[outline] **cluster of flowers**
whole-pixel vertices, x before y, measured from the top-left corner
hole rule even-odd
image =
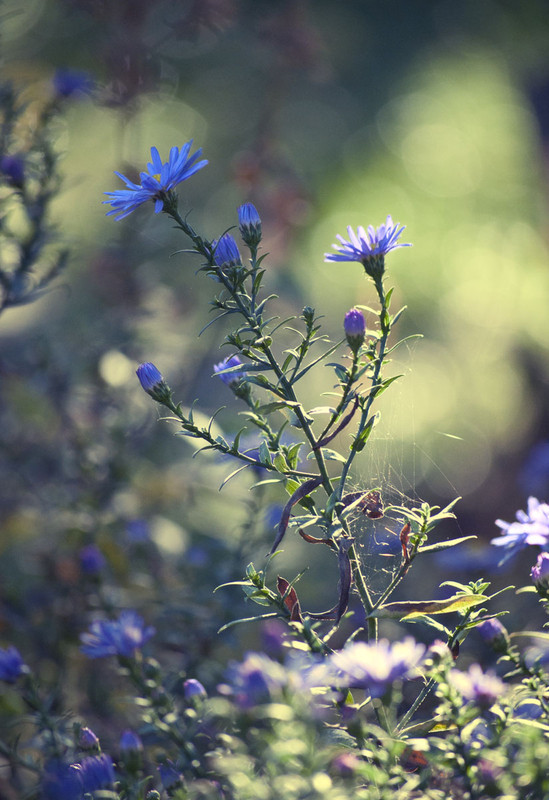
[[[549,589],[549,504],[541,502],[534,497],[529,497],[527,505],[527,511],[519,510],[516,514],[516,521],[510,523],[497,519],[495,524],[503,530],[503,535],[492,539],[492,544],[505,549],[503,561],[507,560],[524,548],[531,545],[541,547],[542,551],[539,555],[536,564],[532,567],[531,576],[535,584],[541,588]]]

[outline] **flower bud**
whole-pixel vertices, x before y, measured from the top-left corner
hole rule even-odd
[[[352,351],[356,354],[364,342],[366,327],[365,319],[363,313],[359,310],[354,308],[346,313],[344,321],[344,329],[348,344]]]
[[[154,364],[147,362],[140,365],[136,371],[137,376],[143,389],[158,402],[165,403],[171,399],[171,391],[169,387],[165,382],[160,372]]]
[[[100,752],[100,745],[99,740],[95,733],[88,727],[84,727],[80,729],[78,736],[78,745],[81,750]]]
[[[549,587],[549,553],[543,552],[539,554],[536,564],[531,568],[531,577],[537,589],[543,594],[547,594]]]
[[[121,736],[119,744],[121,759],[124,763],[129,772],[137,773],[141,767],[143,745],[139,736],[134,732],[130,730],[125,730]]]
[[[491,647],[495,651],[499,653],[507,653],[510,643],[508,631],[496,617],[485,621],[478,625],[477,629],[483,641]]]
[[[212,242],[214,260],[217,266],[223,269],[242,266],[241,256],[235,240],[229,233],[223,235],[220,239]]]
[[[262,232],[261,220],[257,211],[254,205],[248,202],[238,208],[239,229],[243,240],[250,248],[256,248],[261,240]]]

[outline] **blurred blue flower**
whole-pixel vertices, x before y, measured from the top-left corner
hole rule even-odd
[[[19,678],[22,673],[28,671],[19,652],[14,646],[10,645],[6,650],[0,647],[0,680],[9,683],[13,683]]]
[[[84,727],[80,729],[78,740],[78,746],[83,750],[100,750],[100,743],[98,738],[94,732],[88,727]]]
[[[543,441],[535,444],[531,449],[521,470],[519,477],[519,481],[524,490],[539,495],[545,495],[549,494],[549,441]]]
[[[177,146],[171,148],[168,162],[163,163],[156,147],[151,147],[151,161],[147,166],[147,172],[140,173],[141,184],[136,184],[118,172],[114,173],[123,180],[128,188],[112,192],[105,192],[111,199],[102,202],[113,205],[112,211],[107,212],[107,216],[117,214],[116,220],[122,219],[149,200],[155,200],[155,213],[162,211],[169,191],[208,164],[207,160],[197,161],[203,151],[199,148],[191,157],[189,154],[193,140],[189,140],[180,150]]]
[[[329,659],[334,672],[334,679],[341,688],[358,688],[367,690],[373,698],[382,697],[394,681],[411,677],[425,653],[425,647],[417,642],[411,637],[406,637],[403,641],[392,643],[385,639],[375,643],[353,642],[342,650],[333,654]]]
[[[113,762],[110,756],[103,754],[101,755],[88,757],[83,760],[80,765],[83,789],[85,793],[91,793],[98,790],[111,788],[115,781],[115,776]]]
[[[168,759],[157,767],[163,788],[165,788],[168,792],[183,784],[183,777],[173,762],[169,759]]]
[[[484,621],[476,628],[482,640],[498,652],[507,652],[510,643],[508,631],[497,618],[492,618]]]
[[[236,242],[231,234],[226,233],[217,240],[212,241],[213,256],[216,264],[221,268],[226,268],[240,266],[242,265],[241,256]]]
[[[472,664],[466,673],[455,669],[451,670],[449,674],[449,681],[460,693],[465,700],[474,703],[484,709],[490,708],[505,689],[504,683],[493,672],[484,672],[478,664]]]
[[[145,623],[139,614],[132,610],[126,610],[121,613],[118,619],[114,621],[104,620],[94,621],[90,627],[90,631],[82,634],[80,638],[82,642],[81,651],[91,658],[95,658],[116,655],[124,657],[133,657],[155,633],[154,627],[145,627]]]
[[[42,777],[41,796],[42,800],[81,800],[83,795],[82,771],[80,765],[74,764],[70,765],[58,759],[54,759],[46,763]]]
[[[246,370],[244,365],[240,358],[236,355],[226,358],[217,364],[215,364],[213,368],[216,375],[218,374],[222,381],[227,385],[231,387],[239,383],[241,379],[245,376]],[[242,367],[242,369],[235,369],[231,372],[223,372],[226,370],[238,367]]]
[[[361,225],[357,230],[356,235],[350,225],[347,230],[350,241],[345,240],[342,236],[336,235],[340,243],[332,245],[338,252],[325,254],[325,261],[356,261],[364,263],[369,259],[378,256],[384,256],[389,252],[400,247],[411,246],[410,244],[398,243],[398,239],[406,226],[399,227],[399,223],[394,224],[389,214],[385,222],[376,229],[372,226],[368,227],[367,232]]]
[[[94,82],[89,73],[79,70],[74,70],[66,68],[58,68],[55,73],[52,82],[55,93],[60,97],[67,98],[72,97],[76,95],[89,94],[93,88]]]
[[[5,155],[0,158],[0,171],[7,179],[10,184],[18,188],[22,188],[24,181],[25,163],[22,157],[17,155]]]
[[[504,535],[492,539],[491,544],[505,548],[506,552],[503,559],[505,561],[521,549],[529,545],[539,545],[545,550],[549,550],[549,505],[542,503],[532,496],[528,500],[527,512],[520,510],[516,513],[517,521],[510,523],[500,520],[496,520],[496,525],[504,531]]]
[[[187,700],[191,699],[195,697],[206,697],[207,693],[204,687],[201,682],[196,679],[192,678],[184,681],[183,687],[184,689],[184,696]]]
[[[106,564],[106,560],[103,554],[96,545],[92,544],[86,546],[80,550],[79,557],[82,570],[85,574],[92,575],[98,575],[104,568]]]
[[[119,746],[121,753],[126,754],[130,754],[144,751],[143,750],[143,744],[140,737],[133,730],[125,730],[122,734],[120,739]]]
[[[287,684],[287,676],[284,667],[277,662],[262,654],[253,652],[247,652],[243,661],[238,663],[234,662],[229,665],[227,672],[227,681],[238,705],[242,708],[250,708],[257,704],[269,702],[271,698],[271,693]]]
[[[129,543],[134,544],[142,544],[150,541],[151,535],[149,523],[146,520],[137,518],[138,519],[129,520],[126,524],[126,536]]]

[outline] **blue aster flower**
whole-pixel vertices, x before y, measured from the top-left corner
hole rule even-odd
[[[338,252],[325,254],[325,261],[361,262],[369,275],[376,277],[382,274],[384,270],[384,258],[387,253],[400,247],[412,245],[408,243],[398,243],[399,238],[406,226],[399,227],[399,223],[394,224],[390,215],[388,215],[385,223],[376,228],[370,225],[366,231],[362,226],[358,227],[356,235],[350,225],[347,230],[349,238],[348,242],[342,236],[337,235],[340,244],[332,245]]]
[[[44,800],[82,800],[83,794],[82,774],[80,765],[74,764],[70,765],[58,759],[53,759],[46,764],[42,775],[41,796]]]
[[[27,668],[24,663],[20,653],[15,647],[11,645],[5,650],[0,647],[0,680],[10,683],[14,683]]]
[[[149,361],[140,365],[136,370],[136,374],[144,391],[146,392],[158,402],[163,403],[169,402],[172,393],[170,388],[164,380],[162,375],[156,366]]]
[[[245,376],[246,371],[243,363],[237,355],[234,355],[226,358],[222,361],[214,365],[214,373],[218,375],[224,383],[230,387],[233,387],[240,383],[241,379]],[[230,369],[233,368],[233,371],[229,372],[224,371]],[[237,367],[241,367],[241,369],[234,369]]]
[[[532,496],[528,499],[527,512],[520,510],[516,512],[516,521],[511,523],[496,519],[496,525],[501,528],[504,534],[491,540],[492,544],[506,549],[502,562],[510,558],[523,548],[529,545],[538,545],[544,550],[549,550],[549,505],[538,500]]]
[[[96,658],[116,655],[128,658],[134,656],[155,633],[155,629],[151,627],[145,627],[145,623],[139,614],[132,610],[126,610],[121,613],[116,621],[102,620],[93,622],[89,631],[81,635],[81,651],[91,658]]]
[[[105,789],[112,788],[116,780],[112,758],[105,754],[88,757],[83,760],[80,765],[83,789],[85,793],[91,793],[101,789]]]
[[[340,651],[333,654],[330,659],[334,670],[336,683],[343,688],[358,688],[367,690],[373,698],[381,698],[396,680],[401,680],[407,677],[411,677],[425,652],[425,646],[416,643],[412,637],[407,637],[402,641],[391,644],[387,639],[374,643],[354,642]]]
[[[238,208],[239,229],[245,243],[252,247],[257,247],[261,239],[262,233],[262,229],[261,220],[256,208],[253,204],[248,202],[242,205]]]
[[[492,671],[484,672],[478,664],[472,664],[467,672],[463,672],[456,669],[450,671],[449,676],[449,681],[460,693],[465,700],[475,704],[481,708],[486,709],[490,708],[504,691],[505,687],[502,681]]]
[[[134,183],[119,172],[114,172],[125,183],[128,188],[112,192],[105,192],[111,199],[102,202],[113,205],[112,211],[107,212],[107,216],[117,214],[115,220],[121,220],[150,199],[155,201],[155,213],[162,211],[169,194],[178,184],[187,179],[199,170],[208,164],[207,160],[196,161],[202,154],[201,147],[193,155],[189,156],[193,140],[189,140],[180,150],[177,146],[171,148],[168,161],[163,163],[156,147],[151,147],[151,161],[147,166],[147,172],[140,173],[141,184]]]

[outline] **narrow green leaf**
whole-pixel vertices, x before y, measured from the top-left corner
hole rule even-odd
[[[461,544],[466,541],[479,538],[473,535],[471,535],[462,537],[421,547],[418,549],[418,553],[435,552],[447,549]]]
[[[457,611],[463,611],[487,601],[487,597],[483,595],[455,595],[444,600],[410,601],[388,603],[380,607],[373,612],[370,616],[377,617],[384,617],[399,619],[411,619],[422,616],[451,613]]]

